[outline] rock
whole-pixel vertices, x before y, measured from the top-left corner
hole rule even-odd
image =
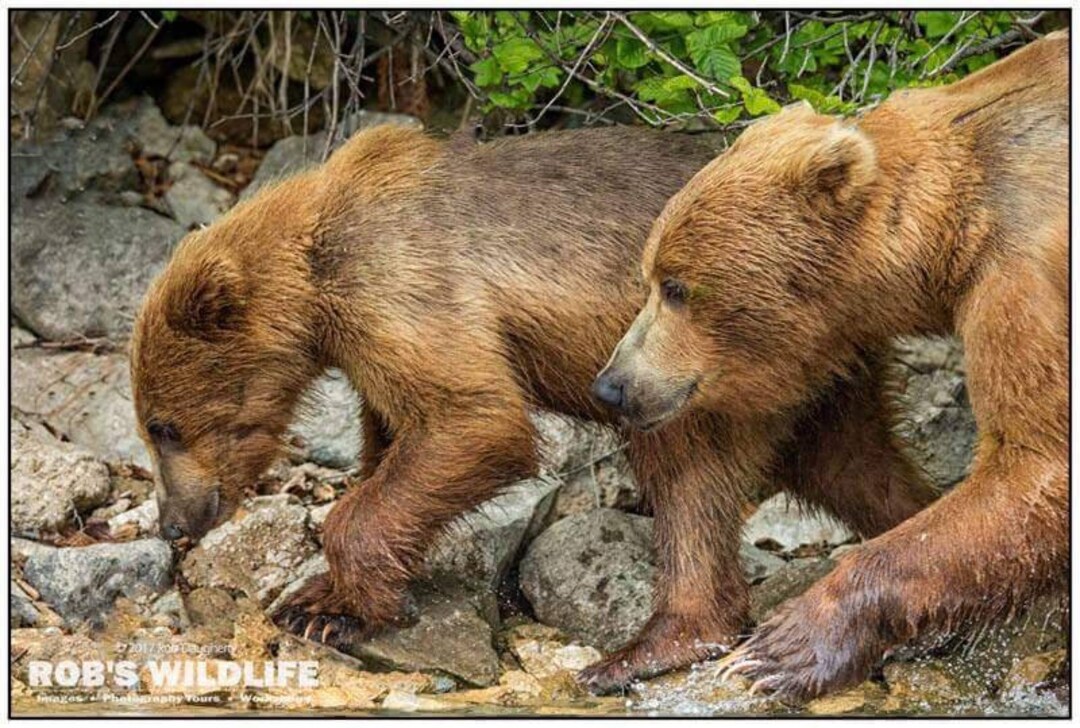
[[[36,661],[44,661],[56,663],[63,661],[71,661],[78,663],[85,661],[104,661],[111,658],[104,644],[95,641],[85,633],[64,634],[59,627],[49,627],[42,629],[29,628],[13,629],[10,633],[10,655],[20,655],[19,660],[12,660],[11,675],[24,682],[29,682],[29,663]]]
[[[136,170],[127,146],[127,126],[118,128],[113,119],[97,118],[84,127],[63,132],[40,144],[18,141],[12,143],[10,201],[13,207],[12,224],[28,212],[21,206],[30,197],[53,197],[68,201],[89,190],[111,192],[134,188],[136,184]]]
[[[50,605],[71,625],[86,620],[101,625],[119,596],[136,597],[160,592],[172,585],[172,552],[166,543],[156,538],[123,543],[107,543],[78,548],[58,548],[31,554],[24,566],[24,574],[27,581],[40,592],[42,599]]]
[[[876,703],[880,703],[884,696],[884,691],[879,684],[867,681],[857,687],[838,693],[815,699],[806,704],[805,711],[812,715],[838,715],[852,713],[858,711],[864,713],[872,709]]]
[[[30,597],[13,579],[10,583],[10,600],[9,604],[10,612],[9,620],[11,629],[35,626],[39,620],[39,614]]]
[[[108,467],[94,459],[93,455],[78,446],[58,440],[43,427],[14,414],[11,419],[12,442],[11,447],[10,493],[11,497],[10,510],[11,526],[18,531],[54,531],[71,522],[78,511],[86,511],[102,503],[108,497],[110,488]]]
[[[16,352],[11,361],[12,381],[12,404],[22,410],[39,415],[74,442],[105,459],[132,462],[148,470],[151,466],[150,458],[138,434],[131,395],[130,374],[127,358],[120,354],[97,355],[89,352],[56,352],[37,349],[24,349]]]
[[[297,568],[291,580],[269,606],[266,611],[271,614],[275,613],[291,596],[302,588],[311,577],[326,573],[329,569],[325,554],[321,551],[305,561]]]
[[[411,626],[382,633],[367,641],[357,641],[347,646],[346,651],[365,662],[371,662],[396,670],[441,673],[479,687],[493,685],[499,677],[498,657],[493,647],[491,627],[472,602],[461,592],[440,590],[429,584],[421,586],[417,599],[418,620]]]
[[[751,588],[751,617],[757,623],[763,622],[779,604],[804,592],[815,582],[830,572],[835,565],[834,560],[827,558],[818,559],[795,559],[776,571],[772,576],[758,585]]]
[[[854,539],[854,535],[841,523],[824,512],[807,512],[785,494],[781,493],[766,499],[745,523],[743,530],[743,538],[750,543],[768,550],[790,552],[804,546],[829,545],[835,546]]]
[[[191,624],[185,607],[183,598],[178,589],[174,588],[154,600],[152,607],[152,611],[154,615],[165,618],[169,626],[175,629],[187,629]]]
[[[238,609],[236,602],[224,589],[213,587],[201,587],[191,591],[184,600],[183,607],[191,624],[205,628],[218,639],[227,640],[233,636],[235,619]]]
[[[24,538],[12,537],[10,541],[11,548],[10,553],[13,561],[24,561],[36,554],[43,554],[52,551],[54,547],[32,540]]]
[[[560,628],[586,644],[610,651],[632,638],[651,614],[651,593],[656,571],[651,548],[651,519],[608,509],[599,509],[565,518],[548,528],[533,542],[521,564],[521,587],[541,622]]]
[[[85,337],[124,337],[130,333],[137,309],[153,277],[163,268],[175,243],[182,237],[184,230],[174,222],[142,208],[111,207],[83,198],[63,205],[48,201],[28,201],[15,210],[11,220],[12,310],[21,322],[42,338],[57,340]]]
[[[12,325],[10,328],[10,334],[9,341],[10,351],[13,352],[18,349],[27,347],[38,341],[34,334],[17,325]]]
[[[197,161],[208,164],[213,161],[217,145],[196,125],[174,126],[170,125],[151,98],[144,96],[137,100],[111,106],[105,111],[108,116],[133,115],[134,120],[128,135],[143,155],[166,158],[174,162],[190,162]],[[134,104],[135,110],[129,109]]]
[[[332,510],[336,502],[330,502],[319,506],[311,508],[309,512],[309,521],[312,527],[317,530],[321,530],[331,510]]]
[[[229,191],[217,185],[195,167],[183,162],[174,162],[169,168],[169,175],[172,183],[165,195],[165,200],[172,212],[175,220],[186,229],[210,224],[231,207],[233,200]]]
[[[380,705],[383,710],[390,711],[397,711],[409,713],[420,711],[425,712],[440,712],[455,709],[455,705],[439,698],[396,690],[391,690],[386,695]]]
[[[562,475],[564,482],[557,494],[553,508],[552,520],[557,520],[570,515],[598,508],[609,508],[632,511],[639,506],[640,494],[624,450],[618,450],[606,456],[602,453],[596,456],[593,461]]]
[[[559,484],[549,479],[536,478],[516,483],[501,495],[483,504],[475,510],[456,519],[432,547],[427,558],[427,564],[435,576],[453,578],[472,588],[494,590],[504,580],[530,532],[534,532],[534,526],[542,521],[552,501],[550,497]]]
[[[151,499],[134,508],[118,514],[108,520],[109,529],[114,532],[128,524],[135,524],[143,534],[151,534],[156,533],[159,513],[156,500]]]
[[[1001,693],[1018,693],[1042,686],[1049,682],[1062,676],[1068,663],[1068,652],[1064,649],[1059,649],[1052,652],[1029,656],[1017,662],[1005,677],[1001,689]]]
[[[292,582],[300,565],[317,551],[318,547],[307,527],[307,511],[293,496],[276,495],[252,499],[232,520],[210,531],[185,558],[182,565],[183,574],[193,586],[214,586],[239,591],[267,606],[286,585]]]
[[[306,135],[297,135],[280,140],[268,151],[250,184],[241,195],[242,199],[249,197],[259,189],[273,182],[296,173],[321,161],[326,145],[327,131]],[[393,124],[422,129],[422,123],[414,117],[398,114],[365,111],[361,110],[342,123],[338,130],[339,134],[334,149],[359,130],[383,124]]]
[[[341,370],[331,369],[313,384],[303,398],[299,416],[290,429],[304,441],[306,458],[323,466],[341,469],[355,466],[359,460],[362,440],[360,399]]]
[[[539,624],[529,623],[509,629],[505,637],[507,645],[526,673],[537,678],[547,678],[563,673],[575,674],[589,665],[599,661],[603,655],[593,647],[571,643],[555,628]]]
[[[888,662],[884,668],[884,675],[889,691],[890,703],[886,709],[919,707],[928,710],[957,704],[965,699],[980,697],[985,688],[974,694],[952,675],[949,670],[931,660],[921,660],[916,662]]]
[[[585,467],[593,462],[615,453],[623,448],[623,441],[611,428],[593,423],[585,422],[552,412],[544,411],[535,411],[529,416],[537,432],[539,443],[540,465],[542,471],[561,477],[567,477],[570,471]]]
[[[977,435],[976,425],[967,396],[962,346],[955,338],[912,339],[898,339],[895,348],[900,366],[901,395],[904,417],[900,424],[899,433],[908,444],[910,453],[939,488],[951,487],[964,478],[969,468]]]
[[[771,576],[787,564],[783,559],[748,542],[744,539],[741,543],[739,552],[744,574],[750,584],[758,584]]]

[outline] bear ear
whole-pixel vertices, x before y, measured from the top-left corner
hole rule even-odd
[[[828,129],[821,141],[811,146],[801,165],[797,165],[798,184],[809,192],[812,198],[823,203],[845,208],[862,197],[866,187],[876,179],[878,172],[876,153],[873,143],[866,135],[856,128],[836,123]]]
[[[171,327],[195,337],[210,340],[216,339],[229,332],[238,330],[243,322],[246,305],[244,280],[233,264],[221,259],[208,259],[201,262],[184,277],[174,281],[172,286],[167,290],[164,303],[167,321]]]

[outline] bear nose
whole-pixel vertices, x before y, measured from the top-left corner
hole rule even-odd
[[[179,526],[174,523],[169,523],[162,528],[161,532],[164,539],[170,541],[176,541],[180,539],[184,536],[184,532]]]
[[[622,409],[625,403],[625,387],[623,383],[619,381],[609,373],[605,373],[600,374],[594,381],[592,387],[592,393],[596,399],[606,405],[615,409]]]

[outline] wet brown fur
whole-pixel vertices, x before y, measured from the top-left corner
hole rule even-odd
[[[865,535],[880,534],[842,558],[834,571],[802,596],[787,603],[730,658],[730,671],[750,675],[761,689],[800,699],[863,680],[888,648],[920,636],[1012,614],[1037,594],[1065,584],[1069,554],[1068,511],[1068,33],[1051,35],[952,86],[902,92],[850,123],[795,107],[753,126],[670,201],[654,227],[643,258],[651,295],[605,372],[626,381],[630,419],[653,425],[686,410],[728,418],[730,443],[720,462],[751,480],[778,466],[797,496],[840,512]],[[980,434],[970,476],[941,500],[904,521],[925,499],[912,467],[888,442],[888,382],[880,361],[894,335],[957,333],[964,342],[970,395]],[[867,480],[876,486],[877,507],[868,503]],[[686,296],[665,300],[663,290],[685,290]],[[703,521],[687,521],[680,528],[701,530]]]

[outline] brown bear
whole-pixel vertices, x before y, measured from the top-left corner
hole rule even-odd
[[[881,360],[893,335],[957,333],[964,343],[970,396],[980,434],[970,476],[942,499],[844,556],[831,574],[785,605],[728,658],[727,672],[751,677],[756,688],[799,700],[862,680],[888,649],[914,638],[1013,614],[1035,595],[1064,585],[1069,561],[1068,235],[1069,231],[1069,38],[1066,31],[1049,36],[950,86],[901,92],[850,122],[793,107],[753,126],[670,201],[653,228],[643,255],[643,275],[650,288],[648,299],[595,384],[595,391],[637,426],[658,432],[704,412],[723,419],[730,444],[718,463],[729,479],[759,481],[776,467],[795,467],[787,486],[806,500],[835,509],[866,498],[864,479],[881,480],[877,430],[890,406]],[[808,421],[827,431],[833,447],[805,449]],[[679,499],[708,498],[707,492],[681,491]],[[862,528],[869,535],[882,530],[883,522]],[[832,450],[845,458],[823,465]],[[700,518],[684,527],[702,529]]]
[[[614,417],[590,396],[589,385],[646,297],[637,266],[650,226],[669,198],[716,155],[716,141],[628,128],[533,134],[476,146],[469,139],[443,142],[417,132],[388,126],[360,133],[323,165],[258,193],[206,229],[189,234],[147,296],[135,328],[131,372],[138,420],[157,466],[162,534],[195,540],[234,511],[243,492],[273,460],[303,391],[326,367],[340,367],[363,397],[363,478],[335,506],[323,529],[330,574],[308,583],[276,618],[290,630],[339,644],[400,620],[407,583],[444,524],[536,470],[535,434],[527,412],[532,406],[608,423]],[[648,510],[653,511],[661,572],[652,617],[635,641],[582,676],[593,688],[605,689],[723,652],[745,628],[750,599],[737,556],[743,478],[729,454],[759,447],[719,415],[700,412],[656,432],[629,434],[628,453]],[[865,467],[834,509],[868,537],[892,527],[929,501],[930,493],[896,455],[888,428],[868,410],[857,439],[838,436],[827,417],[807,424],[800,442],[800,466],[815,457],[821,483],[833,479],[847,441]],[[801,467],[798,477],[812,483],[816,469]],[[778,465],[778,481],[797,476]]]

